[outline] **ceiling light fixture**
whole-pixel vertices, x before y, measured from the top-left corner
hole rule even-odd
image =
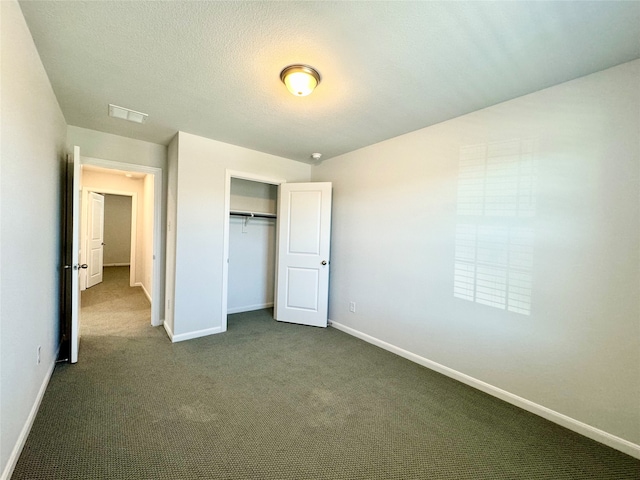
[[[317,70],[309,66],[301,64],[295,64],[285,67],[280,74],[280,78],[290,92],[296,96],[306,96],[313,92],[313,91],[320,82],[321,78]]]
[[[149,114],[147,114],[111,104],[109,104],[108,114],[112,117],[126,120],[141,124],[145,121]]]

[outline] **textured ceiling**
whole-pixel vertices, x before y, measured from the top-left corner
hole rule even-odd
[[[22,9],[68,124],[167,145],[178,130],[308,163],[312,152],[322,152],[325,159],[640,57],[640,2],[394,2],[272,2],[20,1]],[[308,63],[320,71],[323,81],[309,97],[292,97],[279,80],[280,69],[292,63]],[[107,117],[108,102],[150,114],[146,124],[139,125]]]

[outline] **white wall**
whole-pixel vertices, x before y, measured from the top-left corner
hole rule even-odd
[[[229,233],[228,301],[227,308],[229,313],[249,311],[273,306],[274,300],[276,229],[276,218],[253,218],[230,216]],[[276,207],[278,187],[274,185],[240,179],[232,178],[230,188],[230,210],[266,213],[276,213]]]
[[[70,148],[76,145],[81,147],[81,155],[83,156],[134,164],[165,169],[167,161],[167,146],[148,142],[69,125],[67,133],[67,143]]]
[[[230,186],[230,209],[233,210],[258,213],[271,213],[275,214],[277,210],[277,198],[278,188],[276,185],[237,178],[232,178]]]
[[[312,180],[334,182],[330,314],[332,321],[489,384],[635,444],[640,444],[640,289],[639,268],[640,60],[560,85],[325,161],[312,170]],[[520,305],[511,297],[510,307],[523,313],[462,298],[468,278],[463,270],[474,264],[480,273],[493,274],[496,282],[487,284],[495,293],[502,288],[495,278],[507,271],[512,292],[520,281]],[[357,302],[356,313],[349,313],[349,301]]]
[[[276,219],[261,218],[247,219],[240,217],[231,216],[229,228],[228,302],[227,307],[228,313],[235,313],[271,307],[274,303],[275,260],[276,238]]]
[[[175,246],[175,288],[173,301],[173,340],[177,341],[222,331],[222,299],[223,243],[226,169],[293,181],[308,181],[310,176],[310,165],[184,133],[178,132],[175,184],[175,206],[168,205],[168,212],[175,208],[175,225],[176,231]],[[173,168],[170,154],[169,170]],[[169,184],[174,177],[170,175]],[[171,288],[168,281],[168,293]]]
[[[165,185],[167,185],[167,150],[166,146],[78,127],[74,126],[68,126],[67,137],[67,144],[70,148],[76,145],[80,147],[82,156],[98,159],[162,169],[162,189],[161,196],[162,202],[161,225],[160,230],[163,234],[160,240],[160,253],[156,263],[160,271],[160,284],[164,285],[165,281],[166,249],[166,238],[164,232],[166,232],[166,203],[167,193]],[[152,248],[139,264],[146,265],[145,272],[140,280],[148,296],[152,294],[152,279],[149,278],[151,270],[149,266],[153,260]],[[156,300],[160,309],[159,314],[161,319],[165,317],[164,288],[160,288],[160,298]],[[143,236],[145,242],[151,242],[153,237],[146,234],[148,228],[153,228],[153,223],[150,219],[150,224],[141,225],[139,233]],[[153,195],[150,179],[142,193],[148,197]],[[153,209],[152,201],[151,205],[144,203],[148,209]],[[144,196],[139,198],[139,203],[143,203]]]
[[[131,247],[132,197],[120,195],[104,194],[104,256],[103,261],[104,265],[127,265],[130,263]]]
[[[53,368],[59,344],[59,299],[61,235],[61,175],[65,152],[66,124],[19,7],[15,1],[4,1],[0,3],[1,82],[0,229],[1,261],[0,298],[0,478],[8,478],[14,466]],[[36,364],[37,347],[41,345],[41,363]]]

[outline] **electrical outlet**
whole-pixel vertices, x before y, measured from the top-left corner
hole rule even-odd
[[[355,313],[356,311],[356,303],[354,302],[350,302],[349,306],[349,310],[351,313]]]
[[[41,362],[41,346],[38,346],[37,349],[37,364],[39,365]]]

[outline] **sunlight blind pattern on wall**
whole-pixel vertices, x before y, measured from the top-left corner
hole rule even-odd
[[[515,217],[534,217],[535,211],[536,168],[534,158],[533,141],[522,142],[518,140],[493,144],[465,147],[461,147],[458,182],[458,191],[457,214],[462,216]]]
[[[534,233],[529,224],[535,213],[536,167],[533,140],[519,140],[461,147],[457,211],[459,219],[456,230],[454,272],[454,297],[518,313],[528,315],[531,309],[531,299]]]

